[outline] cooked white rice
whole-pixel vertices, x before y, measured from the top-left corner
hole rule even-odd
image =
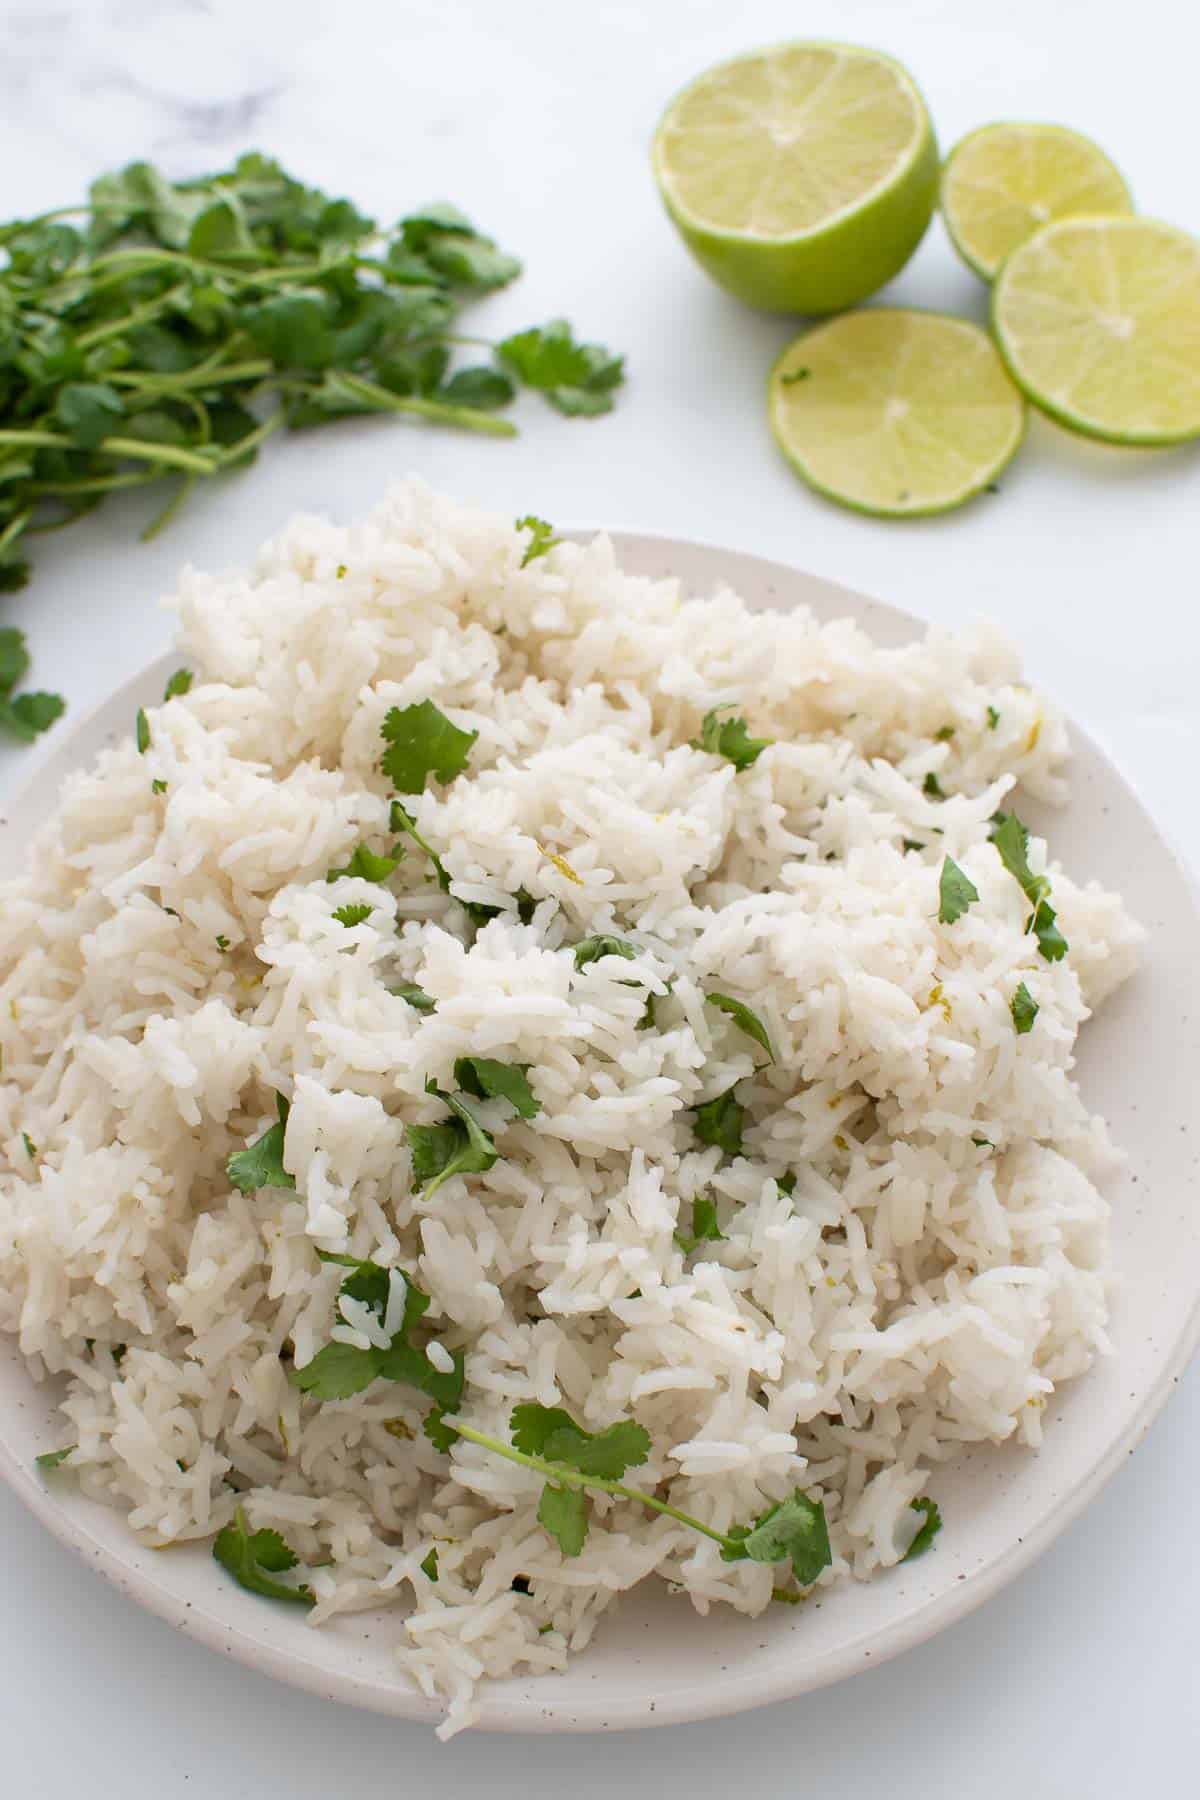
[[[605,538],[520,564],[527,539],[505,519],[461,508],[408,483],[362,524],[296,518],[243,575],[185,575],[177,601],[193,691],[149,712],[150,748],[126,740],[73,779],[1,902],[0,1327],[17,1335],[34,1373],[65,1376],[62,1437],[83,1490],[126,1511],[132,1531],[153,1542],[211,1536],[241,1503],[252,1527],[278,1527],[308,1566],[319,1601],[309,1620],[392,1602],[399,1669],[465,1724],[481,1678],[561,1668],[617,1594],[652,1575],[748,1613],[767,1607],[778,1570],[721,1560],[716,1545],[668,1518],[598,1496],[583,1553],[569,1560],[536,1521],[540,1479],[461,1440],[444,1456],[421,1434],[424,1397],[390,1381],[323,1405],[288,1384],[285,1346],[302,1366],[330,1339],[339,1277],[316,1247],[399,1267],[429,1294],[436,1342],[467,1353],[463,1420],[505,1440],[514,1402],[561,1404],[591,1428],[633,1416],[651,1433],[650,1462],[629,1476],[724,1531],[800,1487],[825,1504],[835,1553],[824,1582],[884,1570],[903,1554],[939,1465],[972,1440],[1039,1442],[1046,1398],[1103,1350],[1110,1274],[1107,1206],[1097,1187],[1114,1154],[1069,1077],[1077,1029],[1134,964],[1138,933],[1115,898],[1051,868],[1067,958],[1051,965],[1024,928],[1029,906],[987,836],[1012,787],[1059,801],[1065,727],[990,629],[880,651],[852,623],[750,613],[730,591],[703,598],[621,572]],[[463,775],[412,800],[420,830],[445,859],[456,896],[505,909],[476,931],[415,850],[386,885],[325,877],[363,841],[387,849],[389,785],[378,769],[384,712],[429,698],[478,737]],[[490,1102],[501,1156],[492,1169],[415,1194],[403,1126],[444,1114],[425,1086],[466,1053],[527,1065],[543,1110],[528,1123]],[[297,1188],[231,1192],[225,1161],[272,1124],[276,1090],[292,1098],[285,1152]],[[692,746],[705,710],[730,701],[772,745],[746,770]],[[740,1079],[748,1155],[732,1159],[695,1139],[693,1109]],[[936,920],[943,855],[964,868],[981,897],[952,927]],[[675,1240],[700,1192],[716,1198],[724,1238],[685,1256]],[[768,1027],[775,1063],[703,997],[714,988],[746,1000]],[[639,955],[575,968],[572,945],[607,930],[633,938]],[[1041,1010],[1019,1037],[1009,1004],[1022,979]],[[416,981],[437,1003],[420,1014],[384,984]],[[370,919],[348,929],[331,915],[350,901],[371,904]],[[539,904],[523,925],[513,896],[523,887]],[[436,1543],[437,1584],[419,1567]]]

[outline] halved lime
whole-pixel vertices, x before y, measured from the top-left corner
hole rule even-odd
[[[1200,436],[1200,242],[1172,226],[1135,216],[1066,218],[1047,225],[1008,258],[993,289],[992,314],[998,345],[1014,379],[1034,404],[1071,429],[1110,442],[1132,445],[1167,445]]]
[[[878,516],[912,516],[950,510],[986,487],[1011,459],[1023,435],[1024,407],[986,331],[964,320],[929,312],[880,308],[853,312],[811,329],[789,345],[771,371],[768,410],[775,437],[794,468],[817,490],[850,507]]]
[[[925,104],[911,77],[897,62],[875,51],[828,43],[790,43],[739,58],[705,72],[670,103],[658,127],[652,154],[664,204],[694,256],[718,283],[749,304],[771,310],[824,313],[850,306],[888,281],[911,256],[929,224],[937,189],[937,148]]]
[[[949,236],[965,262],[985,280],[992,280],[1007,256],[1045,224],[1060,217],[1082,214],[1122,214],[1134,211],[1132,198],[1122,176],[1102,150],[1086,136],[1054,124],[1000,123],[982,127],[968,135],[949,153],[941,177],[941,206]]]

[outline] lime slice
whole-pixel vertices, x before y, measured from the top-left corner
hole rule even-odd
[[[1005,264],[993,290],[993,323],[1000,349],[1016,382],[1036,405],[1072,430],[1113,443],[1153,446],[1180,442],[1200,435],[1200,243],[1186,233],[1154,220],[1121,216],[1068,218],[1049,224],[1016,251]]]
[[[857,510],[881,516],[911,516],[947,511],[985,488],[1013,456],[1022,436],[1025,409],[988,335],[977,325],[944,315],[911,310],[869,309],[846,315],[808,331],[786,348],[769,377],[769,407],[772,429],[784,453],[804,479],[827,496]]]
[[[876,52],[838,44],[792,43],[736,59],[706,72],[674,99],[661,120],[654,140],[654,167],[665,205],[693,255],[719,284],[749,304],[771,310],[824,313],[850,306],[890,280],[911,256],[929,224],[937,189],[937,148],[925,105],[912,79],[898,63]]]
[[[992,280],[1007,256],[1044,224],[1061,217],[1082,214],[1123,214],[1133,212],[1133,200],[1121,175],[1101,149],[1084,135],[1053,124],[1008,123],[985,126],[965,137],[949,154],[941,178],[941,207],[951,240],[967,264],[986,280]]]

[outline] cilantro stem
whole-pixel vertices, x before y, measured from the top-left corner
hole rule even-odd
[[[199,474],[211,474],[220,464],[216,459],[190,452],[180,447],[113,436],[104,439],[97,448],[104,454],[135,460],[150,462]],[[34,429],[0,429],[0,445],[17,445],[31,448],[78,449],[73,440],[63,433]],[[235,446],[235,453],[239,453],[241,446]],[[243,444],[251,442],[248,437]]]
[[[508,421],[478,409],[410,396],[400,396],[377,384],[349,374],[339,374],[334,378],[337,388],[352,398],[358,398],[380,409],[409,413],[494,436],[512,437],[518,434],[515,427]]]
[[[12,542],[18,537],[28,524],[31,515],[29,509],[16,515],[6,526],[0,534],[0,558]]]
[[[187,289],[181,284],[165,293],[134,307],[117,318],[95,327],[90,331],[79,334],[75,340],[76,347],[81,350],[90,348],[111,337],[124,335],[131,329],[175,308]]]
[[[108,373],[105,378],[109,384],[168,395],[194,387],[208,388],[227,383],[254,380],[267,376],[273,371],[273,365],[266,359],[222,364],[219,359],[210,358],[193,369],[171,374],[138,375],[119,370]]]
[[[197,478],[194,473],[182,474],[174,492],[157,514],[143,529],[140,534],[140,541],[148,542],[153,540],[175,515],[190,493]]]
[[[466,1425],[447,1420],[446,1424],[461,1437],[539,1474],[559,1486],[596,1489],[640,1504],[695,1530],[723,1547],[733,1547],[735,1540],[703,1523],[694,1517],[646,1492],[619,1482],[581,1473],[564,1466],[519,1451],[513,1446],[490,1437]]]

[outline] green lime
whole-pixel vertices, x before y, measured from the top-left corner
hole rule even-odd
[[[1047,225],[1008,258],[992,291],[993,324],[1000,350],[1016,382],[1034,404],[1070,429],[1110,442],[1131,445],[1167,445],[1200,436],[1200,242],[1172,226],[1135,216],[1065,218]]]
[[[950,238],[966,263],[985,280],[992,280],[1008,255],[1044,225],[1057,218],[1081,214],[1122,214],[1134,211],[1132,198],[1122,176],[1102,150],[1086,136],[1054,124],[1000,123],[983,127],[969,134],[949,153],[941,177],[941,207]]]
[[[1024,407],[987,332],[964,320],[928,312],[879,308],[852,312],[811,329],[790,344],[773,368],[769,384],[769,414],[774,435],[790,462],[810,485],[841,504],[878,516],[913,516],[950,510],[986,487],[1014,455],[1023,433]]]
[[[924,102],[912,79],[899,64],[878,52],[834,43],[788,43],[736,59],[705,72],[671,102],[658,126],[653,149],[654,168],[665,205],[691,252],[717,283],[753,306],[787,312],[826,313],[852,305],[890,280],[912,255],[928,226],[937,194],[937,146]]]

